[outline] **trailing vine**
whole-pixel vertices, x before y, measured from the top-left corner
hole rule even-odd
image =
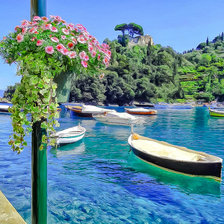
[[[46,129],[47,135],[43,135],[41,149],[45,143],[50,144],[55,143],[49,138],[55,131],[55,127],[59,125],[57,119],[59,115],[57,111],[58,104],[56,95],[57,85],[54,81],[55,77],[66,73],[85,74],[94,75],[102,69],[109,65],[110,53],[108,45],[104,44],[100,45],[96,38],[90,35],[85,28],[80,24],[75,25],[67,23],[58,16],[51,16],[51,18],[35,16],[32,21],[23,20],[21,25],[16,27],[14,33],[11,33],[0,42],[0,53],[8,64],[17,63],[18,67],[17,75],[22,76],[20,85],[17,87],[12,100],[13,105],[11,109],[12,117],[13,134],[10,138],[9,143],[14,151],[20,153],[27,144],[24,137],[32,131],[32,127],[35,122],[40,121],[42,128]]]

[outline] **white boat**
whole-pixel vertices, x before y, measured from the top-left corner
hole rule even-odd
[[[60,145],[72,143],[76,142],[80,140],[84,137],[86,130],[85,128],[79,125],[78,126],[72,127],[55,133],[52,137],[57,139],[56,140],[57,145]]]
[[[102,114],[106,112],[110,112],[115,110],[112,110],[98,107],[91,105],[83,105],[81,106],[67,106],[67,108],[76,113],[78,116],[83,117],[91,117],[96,114]]]
[[[99,121],[107,124],[124,125],[138,124],[142,124],[146,122],[145,121],[143,118],[134,116],[126,113],[125,112],[119,113],[121,112],[112,111],[114,112],[106,112],[103,114],[93,115],[93,119],[94,118]]]
[[[0,113],[3,114],[10,114],[9,111],[10,105],[4,103],[0,103]]]
[[[142,136],[132,132],[128,139],[129,146],[136,156],[145,161],[154,165],[173,171],[187,174],[194,175],[206,176],[214,178],[218,180],[221,180],[222,159],[216,156],[182,147],[170,144],[166,142],[160,141]]]

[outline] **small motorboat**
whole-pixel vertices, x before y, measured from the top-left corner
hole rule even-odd
[[[103,114],[105,112],[110,112],[115,110],[106,109],[90,105],[83,105],[81,106],[66,106],[66,108],[76,113],[76,115],[80,116],[81,117],[93,117],[93,115],[99,114]]]
[[[0,103],[0,114],[12,114],[9,112],[9,108],[13,105],[6,103]]]
[[[224,109],[220,110],[222,109],[213,109],[209,108],[209,112],[210,116],[217,117],[224,117]]]
[[[142,118],[131,115],[124,112],[119,112],[114,111],[110,112],[106,112],[103,114],[92,115],[94,116],[92,117],[99,121],[106,124],[123,125],[140,124],[146,123],[144,122],[146,121]]]
[[[125,111],[130,114],[139,115],[156,115],[157,113],[157,111],[152,109],[140,108],[125,108]]]
[[[128,143],[131,149],[136,156],[145,161],[153,165],[157,165],[161,168],[169,169],[168,170],[182,173],[192,175],[197,175],[211,177],[219,180],[221,179],[222,159],[216,156],[210,155],[206,153],[192,150],[188,149],[188,148],[176,146],[163,141],[159,141],[138,135],[139,134],[132,133],[128,139]]]
[[[74,127],[73,127],[60,131],[56,132],[53,136],[50,137],[55,138],[56,138],[56,144],[59,145],[67,144],[76,142],[80,140],[84,137],[86,130],[85,128],[79,125]]]

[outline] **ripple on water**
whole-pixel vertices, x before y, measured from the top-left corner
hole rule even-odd
[[[130,134],[130,127],[104,125],[92,119],[79,118],[63,111],[60,121],[62,129],[76,125],[80,122],[87,130],[86,136],[82,141],[56,149],[52,148],[48,150],[48,223],[124,223],[198,223],[223,223],[224,190],[223,182],[219,183],[213,180],[199,177],[191,177],[165,171],[145,163],[129,152],[127,139]],[[149,137],[213,154],[224,158],[223,133],[224,119],[213,119],[208,116],[208,112],[203,108],[198,108],[191,110],[160,110],[157,116],[148,119],[145,125],[135,127],[136,132]],[[31,211],[31,188],[30,137],[27,138],[29,146],[19,155],[11,151],[7,143],[12,130],[10,123],[10,117],[1,115],[0,120],[0,188],[27,222],[30,223]]]

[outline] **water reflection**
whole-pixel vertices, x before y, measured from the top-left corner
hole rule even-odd
[[[187,194],[191,194],[212,195],[218,197],[220,197],[221,192],[220,187],[221,187],[221,183],[213,179],[203,177],[195,176],[190,176],[169,171],[164,170],[160,168],[149,164],[141,160],[137,157],[131,152],[128,161],[128,165],[134,168],[137,172],[141,172],[147,174],[156,179],[157,182],[164,184],[170,185],[176,188],[176,187],[181,191]]]
[[[71,144],[69,144],[62,146],[58,148],[51,148],[50,152],[56,157],[58,158],[65,157],[69,157],[83,154],[85,151],[85,145],[83,141],[82,143],[82,139],[81,141]]]

